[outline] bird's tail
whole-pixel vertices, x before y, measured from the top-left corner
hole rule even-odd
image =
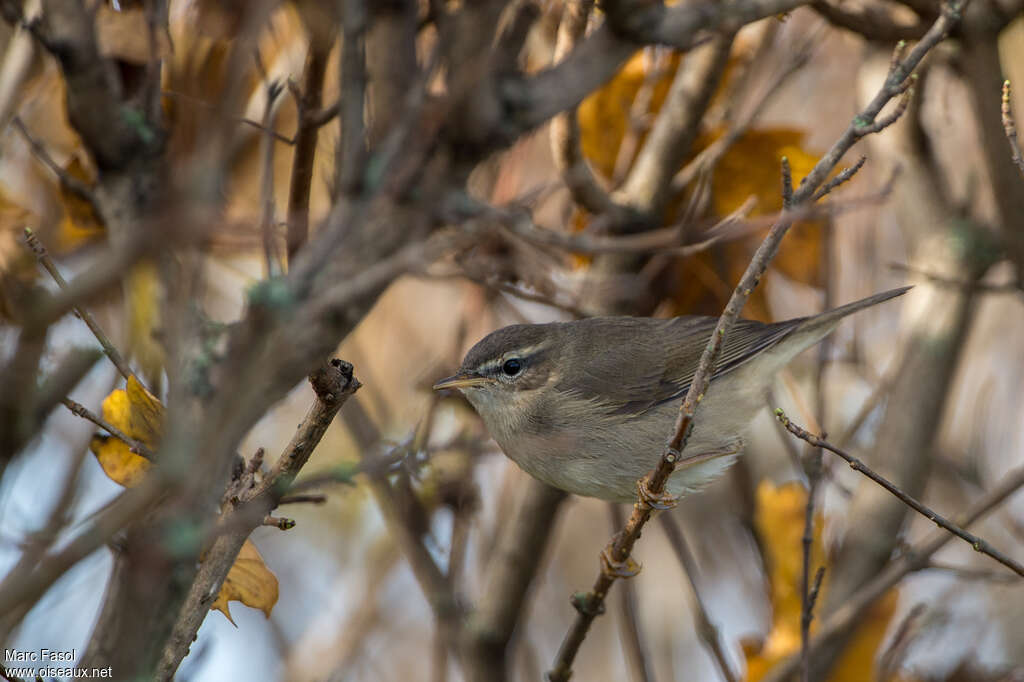
[[[876,294],[835,308],[818,315],[803,318],[795,329],[796,334],[803,331],[827,330],[822,335],[827,334],[842,318],[866,308],[873,306],[906,293],[913,286],[904,286]]]

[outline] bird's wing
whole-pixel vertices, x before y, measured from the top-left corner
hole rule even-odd
[[[576,356],[589,358],[571,385],[564,381],[557,388],[593,403],[595,408],[618,414],[639,415],[666,402],[681,399],[688,390],[703,351],[717,321],[710,317],[689,317],[660,321],[623,318],[623,328],[611,327],[594,328],[594,341],[585,341]],[[777,342],[796,326],[798,320],[769,324],[747,320],[738,320],[726,338],[713,378],[717,378],[742,364]]]

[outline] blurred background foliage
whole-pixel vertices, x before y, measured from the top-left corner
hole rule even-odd
[[[455,368],[465,350],[486,332],[510,322],[565,319],[581,306],[594,256],[544,251],[528,243],[482,244],[474,282],[440,272],[396,281],[338,350],[365,385],[331,428],[300,480],[333,477],[343,483],[323,485],[325,504],[288,507],[295,529],[257,528],[216,604],[235,625],[210,614],[181,672],[182,679],[459,679],[458,666],[440,667],[432,615],[362,479],[343,475],[374,444],[425,441],[430,460],[401,475],[430,514],[420,520],[429,548],[443,566],[456,545],[465,592],[478,594],[480,570],[526,476],[498,452],[466,404],[430,394],[429,385]],[[737,110],[765,97],[757,117],[666,204],[662,225],[685,225],[687,245],[720,238],[711,248],[646,267],[627,286],[644,292],[634,314],[718,314],[781,205],[779,161],[787,156],[797,183],[853,116],[878,47],[802,9],[741,30],[681,173],[736,128]],[[267,274],[260,227],[268,185],[277,207],[286,206],[296,124],[295,99],[284,92],[268,107],[267,80],[301,79],[316,2],[283,3],[270,14],[242,83],[226,83],[232,42],[246,23],[245,2],[171,1],[169,30],[151,47],[141,6],[100,7],[98,33],[104,54],[129,67],[148,64],[154,48],[162,55],[169,155],[197,186],[207,180],[188,162],[226,87],[244,91],[239,110],[227,112],[231,163],[222,216],[205,249],[206,290],[199,304],[213,321],[237,319],[247,290]],[[764,414],[757,421],[750,453],[727,477],[673,511],[697,557],[699,585],[735,672],[753,682],[800,648],[800,552],[806,494],[788,437]],[[993,567],[961,545],[950,544],[938,557],[965,570],[923,570],[878,601],[844,648],[830,680],[1011,680],[1024,675],[1024,586],[992,577]],[[97,179],[93,161],[65,117],[63,75],[50,58],[34,53],[16,84],[2,74],[5,133],[0,138],[0,348],[12,347],[13,299],[49,283],[23,242],[22,229],[30,225],[65,272],[81,272],[106,238],[104,223],[90,204],[61,184],[9,122],[14,114],[59,168],[85,185]],[[980,295],[936,442],[926,498],[950,514],[1024,459],[1024,306],[1019,293]],[[870,162],[835,199],[844,209],[794,226],[744,315],[765,321],[814,313],[826,298],[840,303],[902,282],[907,274],[888,266],[907,261],[906,212],[895,211],[886,188],[895,171],[884,155],[865,150]],[[826,415],[815,411],[816,353],[810,352],[781,377],[773,401],[811,429],[846,434],[851,448],[871,446],[886,404],[876,393],[901,367],[897,342],[916,304],[910,295],[902,315],[898,304],[856,317],[835,334],[825,371]],[[119,440],[95,436],[93,426],[61,412],[3,479],[0,494],[0,568],[14,564],[21,537],[35,527],[71,452],[90,443],[98,461],[90,463],[72,515],[78,519],[144,474],[146,464]],[[567,596],[589,584],[610,529],[604,502],[574,498],[565,504],[510,656],[515,679],[539,679],[573,615]],[[577,109],[582,152],[604,186],[613,191],[623,181],[687,54],[645,47]],[[658,679],[718,680],[718,673],[693,626],[694,598],[661,531],[651,528],[636,552],[645,569],[633,582],[641,634]],[[931,137],[937,162],[949,178],[950,202],[982,217],[993,212],[978,151],[976,123],[951,48],[937,55],[912,113]],[[562,188],[543,127],[473,169],[470,192],[500,205],[532,200],[535,222],[555,229],[591,233],[595,218]],[[63,579],[30,611],[5,647],[83,648],[103,590],[110,557],[95,555]],[[160,281],[144,263],[92,309],[158,394],[163,366]],[[132,400],[133,386],[121,389],[110,367],[97,367],[73,396],[134,438],[155,447],[157,396]],[[855,518],[846,514],[857,474],[830,466],[815,530],[813,564],[826,566],[824,600],[838,547]],[[585,643],[575,674],[579,680],[628,680],[633,673],[619,640],[624,614],[612,608]],[[280,452],[308,404],[308,389],[301,385],[254,427],[238,450]],[[338,123],[321,129],[312,186],[311,225],[328,214]],[[1024,499],[1018,498],[980,525],[981,533],[1019,556],[1024,539]],[[562,3],[547,2],[526,43],[525,63],[537,70],[550,62]],[[1006,76],[1024,84],[1024,23],[1019,18],[998,36]],[[50,331],[47,355],[90,341],[80,322],[68,318]],[[338,99],[336,44],[325,75],[324,103]],[[274,137],[270,179],[264,177],[266,133],[251,122],[270,121]],[[772,81],[806,42],[810,53],[784,80]],[[564,303],[554,307],[508,294],[508,286]],[[1013,270],[1006,261],[992,269],[986,282],[1005,282]],[[437,36],[425,29],[417,51],[427,55]],[[912,542],[927,524],[914,519],[903,542]],[[15,33],[3,26],[7,70]],[[873,451],[878,459],[901,457],[882,444]],[[256,608],[226,609],[229,598]]]

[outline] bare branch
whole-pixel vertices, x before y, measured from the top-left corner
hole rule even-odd
[[[80,306],[72,307],[75,313],[87,326],[99,343],[107,356],[126,380],[134,375],[127,363],[88,310]],[[68,290],[68,283],[60,273],[45,247],[30,228],[25,228],[24,232],[27,244],[41,264],[62,290]]]
[[[915,40],[923,36],[929,25],[926,21],[920,20],[913,24],[901,24],[893,17],[886,15],[886,8],[870,4],[853,7],[850,3],[841,4],[828,0],[817,0],[811,4],[815,11],[834,25],[857,33],[869,40],[881,42],[889,42],[901,40]]]
[[[876,601],[909,574],[926,567],[932,556],[955,537],[944,529],[938,529],[902,554],[846,600],[841,606],[824,620],[812,639],[810,647],[812,655],[843,636],[853,627]],[[1024,466],[1006,474],[997,486],[977,499],[955,523],[962,528],[968,527],[1024,487]],[[799,669],[800,654],[794,654],[783,660],[762,678],[762,682],[781,682],[792,679]]]
[[[85,183],[71,175],[54,161],[42,144],[32,136],[19,116],[14,116],[11,123],[23,137],[29,145],[36,157],[56,175],[60,185],[98,210],[98,205],[92,190]]]
[[[367,81],[365,47],[365,34],[367,22],[367,10],[362,0],[346,0],[342,6],[343,37],[341,51],[340,77],[341,107],[340,114],[341,130],[336,155],[337,196],[351,196],[361,189],[366,151],[364,112]]]
[[[79,403],[65,397],[61,402],[74,414],[91,422],[108,432],[129,446],[130,450],[152,462],[156,460],[156,455],[147,445],[126,435],[119,429],[94,413]]]
[[[600,184],[583,155],[580,146],[580,133],[576,107],[572,106],[552,119],[550,127],[550,137],[554,161],[574,201],[593,215],[619,215],[623,212]],[[594,4],[593,0],[570,0],[564,7],[561,22],[559,26],[553,59],[555,63],[562,61],[573,49],[584,33],[591,10]]]
[[[594,619],[601,613],[605,596],[616,579],[631,570],[630,552],[653,510],[674,504],[664,491],[667,481],[678,465],[685,466],[687,459],[685,450],[700,400],[706,392],[726,335],[781,244],[782,239],[794,220],[785,210],[754,255],[722,314],[702,355],[686,396],[682,401],[672,434],[654,470],[638,483],[640,495],[623,532],[615,536],[602,554],[604,567],[585,599],[579,600],[576,619],[565,636],[549,676],[552,682],[565,682],[571,673],[572,663]],[[865,134],[862,129],[870,126],[886,103],[904,91],[904,83],[929,50],[941,41],[958,19],[964,3],[960,0],[952,0],[921,41],[892,71],[882,88],[826,154],[818,162],[794,192],[792,205],[796,207],[808,202],[849,148]]]
[[[256,526],[265,525],[268,518],[278,527],[285,530],[295,524],[287,519],[276,519],[269,516],[319,443],[340,408],[362,384],[353,376],[351,364],[336,359],[326,363],[309,377],[316,397],[305,418],[268,475],[257,485],[253,485],[251,476],[245,477],[237,492],[230,489],[226,495],[227,508],[219,520],[218,527],[231,530],[218,533],[206,553],[170,636],[163,647],[155,679],[168,680],[172,678],[194,639],[242,545]]]
[[[862,461],[805,430],[788,419],[781,409],[776,409],[776,418],[794,435],[813,445],[830,451],[842,458],[856,471],[863,474],[892,494],[905,504],[937,525],[967,542],[976,551],[987,555],[1011,569],[1024,578],[1024,566],[993,547],[986,541],[971,533],[927,507],[867,466]]]
[[[630,676],[633,682],[650,682],[654,679],[652,663],[649,654],[640,636],[640,623],[638,619],[637,595],[632,583],[626,582],[619,594],[621,613],[619,620],[621,635],[626,656],[631,672]],[[612,523],[612,532],[619,532],[625,523],[619,505],[615,502],[607,504]]]
[[[696,632],[710,652],[723,678],[728,682],[737,682],[738,678],[730,666],[725,651],[722,646],[719,629],[710,619],[707,606],[698,583],[698,574],[697,563],[675,518],[667,512],[659,517],[674,552],[690,585],[694,598],[694,617],[696,621]]]
[[[321,39],[312,39],[310,45],[304,72],[302,89],[296,100],[298,115],[298,129],[295,136],[296,141],[290,179],[288,208],[287,255],[290,263],[298,251],[308,241],[309,221],[309,207],[317,142],[321,123],[312,117],[322,105],[324,78],[332,43]]]

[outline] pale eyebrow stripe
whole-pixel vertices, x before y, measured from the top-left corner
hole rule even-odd
[[[530,346],[526,346],[504,354],[500,358],[491,361],[480,366],[479,371],[484,371],[499,368],[506,360],[514,358],[520,359],[526,362],[544,350],[545,345],[535,344]]]

